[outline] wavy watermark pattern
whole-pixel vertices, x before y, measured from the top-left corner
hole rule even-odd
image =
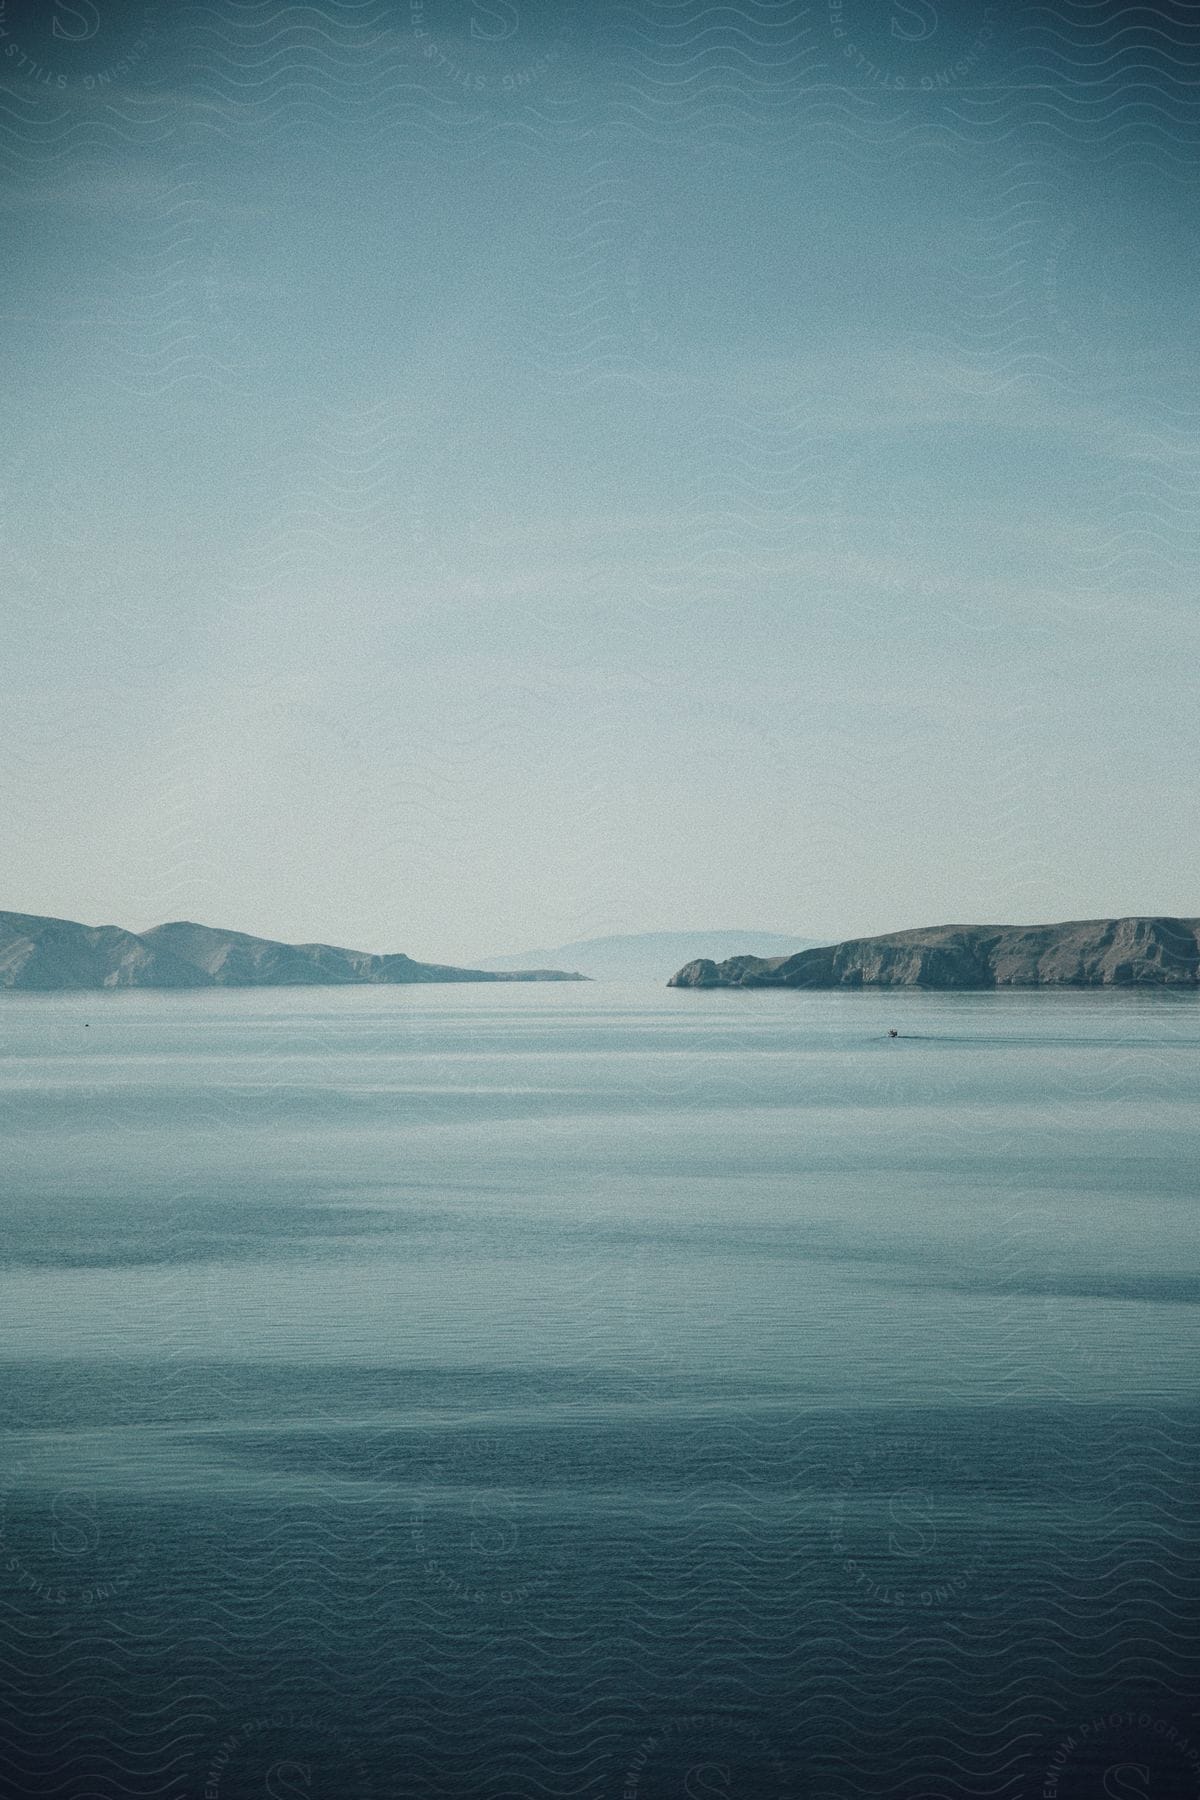
[[[7,77],[53,94],[74,88],[93,95],[128,84],[144,61],[159,30],[162,10],[159,0],[135,0],[131,5],[119,0],[0,0],[0,71]]]
[[[726,795],[721,864],[759,864],[763,840],[741,830],[739,796],[752,784],[778,827],[771,877],[803,928],[837,865],[857,892],[880,891],[871,828],[911,803],[914,841],[934,810],[957,807],[968,886],[1002,868],[1035,917],[1047,847],[1028,800],[1059,745],[1062,657],[1128,655],[1130,690],[1150,703],[1194,581],[1199,416],[1184,382],[1143,393],[1126,361],[1131,293],[1146,343],[1164,300],[1131,226],[1078,203],[1087,183],[1146,175],[1166,208],[1191,204],[1200,34],[1195,7],[1093,0],[1014,10],[942,0],[617,0],[604,8],[490,0],[226,0],[194,5],[0,0],[0,170],[14,215],[61,219],[75,274],[17,309],[47,308],[56,368],[97,344],[96,392],[121,408],[121,441],[168,443],[168,474],[206,419],[256,418],[252,455],[223,435],[241,489],[199,576],[167,558],[181,630],[163,631],[113,553],[106,486],[68,495],[16,451],[0,460],[0,512],[14,623],[33,643],[60,616],[88,637],[90,688],[6,695],[3,741],[14,819],[43,831],[51,759],[85,792],[106,730],[130,717],[122,792],[104,791],[153,918],[214,914],[230,879],[229,796],[254,796],[254,856],[288,850],[329,918],[367,885],[396,899],[504,858],[525,880],[505,932],[541,897],[512,796],[558,775],[554,873],[586,932],[618,929],[643,892],[611,845],[630,825],[705,892],[722,871],[690,860],[709,793]],[[1185,1365],[1191,1274],[1153,1262],[1177,1215],[1178,1070],[1195,1037],[1184,1005],[1107,1038],[1065,997],[1063,1043],[1027,1042],[998,995],[965,1053],[953,1004],[935,996],[679,995],[669,1019],[620,1008],[522,1037],[500,1000],[395,993],[348,1019],[325,997],[242,996],[240,1055],[209,1060],[222,994],[136,1015],[152,1051],[54,1000],[5,1065],[10,1150],[64,1174],[52,1232],[33,1233],[60,1289],[42,1317],[81,1353],[10,1388],[20,1442],[0,1490],[5,1754],[14,1791],[186,1796],[420,1794],[1030,1796],[1196,1794],[1195,1423]],[[280,231],[302,272],[307,222],[279,204],[293,169],[315,184],[345,153],[390,196],[361,231],[357,181],[338,191],[340,229],[313,253],[365,268],[384,239],[408,279],[406,221],[436,171],[483,200],[460,254],[491,300],[528,232],[546,274],[515,290],[501,343],[508,385],[472,356],[452,283],[432,331],[407,287],[373,311],[367,349],[270,340],[282,288],[253,278]],[[971,446],[1058,443],[1090,446],[1089,507],[1067,528],[1028,508],[1029,582],[948,530],[960,503],[889,447],[940,442],[950,480]],[[902,339],[873,358],[836,293],[827,220],[900,183],[935,196],[916,218],[878,219],[898,281],[929,235],[940,275]],[[517,429],[549,401],[589,447],[565,518],[508,478],[526,451]],[[669,501],[617,516],[591,459],[629,422],[673,459]],[[95,1348],[66,1293],[100,1267],[95,1195],[124,1281],[106,1317],[128,1367],[76,1378]],[[647,821],[644,719],[673,719],[678,780]],[[952,789],[931,714],[989,752],[973,784]],[[732,255],[708,259],[706,205],[746,221]],[[29,1111],[56,1057],[83,1087]],[[1108,1235],[1093,1267],[1063,1251],[1095,1217]],[[155,1105],[184,1145],[152,1175]],[[537,1366],[482,1370],[468,1359],[492,1326],[490,1350]],[[429,1367],[429,1292],[452,1320]],[[886,709],[895,726],[885,758],[861,720]],[[312,808],[335,789],[340,809],[315,848]],[[1172,768],[1191,766],[1191,719],[1180,709]],[[273,379],[317,392],[272,410]],[[899,665],[916,642],[925,677],[914,694]],[[606,1059],[619,1040],[631,1071],[609,1087]],[[1049,1163],[1077,1185],[1048,1199]],[[745,269],[774,268],[770,303]],[[710,183],[687,208],[687,167]],[[415,675],[438,665],[436,706]]]

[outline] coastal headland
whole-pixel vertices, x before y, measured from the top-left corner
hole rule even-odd
[[[679,988],[779,987],[805,989],[876,987],[914,987],[938,989],[981,989],[1011,987],[1122,987],[1138,985],[1193,987],[1200,983],[1200,920],[1159,916],[1133,916],[1113,919],[1040,925],[943,925],[851,940],[805,950],[787,957],[736,956],[719,963],[704,958],[687,963],[667,984]]]
[[[0,987],[27,991],[406,984],[452,982],[557,981],[585,980],[582,974],[556,970],[488,971],[420,962],[403,953],[377,954],[321,943],[290,944],[184,921],[171,922],[138,934],[115,926],[88,926],[71,920],[0,911]]]

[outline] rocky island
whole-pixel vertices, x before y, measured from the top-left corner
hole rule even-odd
[[[418,962],[401,953],[376,954],[320,943],[294,945],[182,921],[165,924],[137,934],[115,926],[94,927],[51,917],[0,911],[0,988],[36,991],[147,988],[186,988],[564,980],[585,980],[581,974],[549,969],[497,972]]]
[[[944,925],[851,940],[772,959],[740,955],[719,963],[704,958],[687,963],[667,983],[673,987],[777,987],[814,989],[905,986],[938,989],[982,989],[1006,987],[1121,987],[1139,985],[1195,987],[1200,981],[1200,919],[1137,917],[1029,926]]]

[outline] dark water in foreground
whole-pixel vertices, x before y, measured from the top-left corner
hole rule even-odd
[[[1031,1800],[1200,1795],[1198,1041],[1196,997],[700,994],[594,986],[5,998],[0,1008],[0,1117],[5,1165],[0,1340],[6,1441],[0,1501],[0,1794],[241,1800],[477,1795],[496,1800],[1002,1795]]]

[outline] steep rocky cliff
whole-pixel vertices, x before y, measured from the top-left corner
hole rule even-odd
[[[1131,917],[1118,919],[1031,926],[941,926],[848,941],[782,958],[736,957],[720,964],[703,959],[686,964],[667,984],[676,987],[783,987],[806,988],[913,986],[939,989],[1052,986],[1196,985],[1200,980],[1200,920],[1163,917]]]

